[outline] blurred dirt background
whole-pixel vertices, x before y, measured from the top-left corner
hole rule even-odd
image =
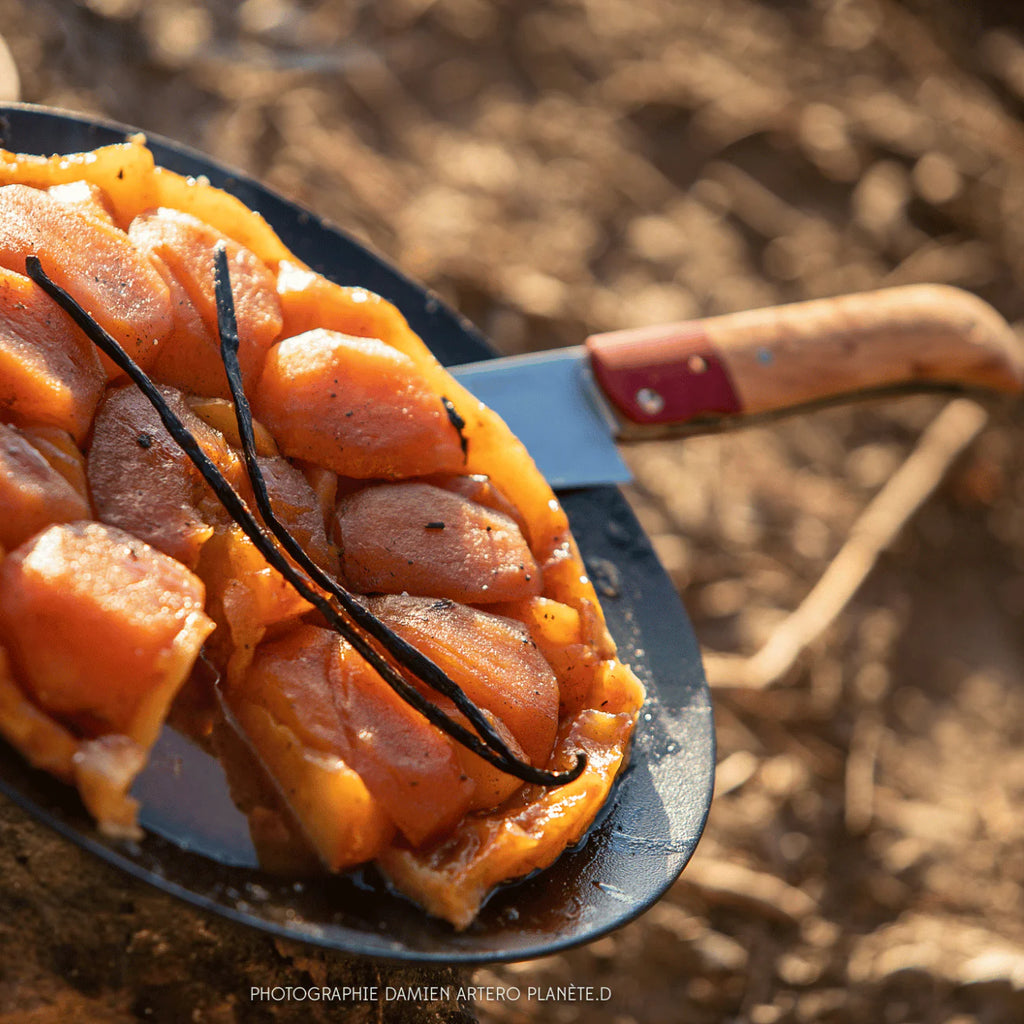
[[[1024,19],[1010,3],[948,0],[520,0],[251,0],[193,5],[179,0],[0,0],[0,14],[24,99],[102,114],[185,141],[257,176],[360,236],[453,302],[507,352],[576,343],[591,332],[900,283],[938,280],[972,289],[1014,323],[1024,318]],[[477,984],[609,986],[605,1004],[498,1002],[420,1009],[442,1020],[637,1022],[1008,1024],[1024,1020],[1024,574],[1024,415],[1013,401],[954,407],[939,432],[927,430],[945,404],[932,396],[823,412],[741,433],[644,446],[629,456],[638,481],[628,492],[693,617],[715,684],[721,769],[709,829],[691,866],[665,901],[622,931],[568,955],[476,972]],[[304,984],[340,969],[333,959],[244,936],[59,850],[69,872],[115,886],[117,900],[90,933],[86,883],[47,882],[43,830],[5,807],[5,917],[0,924],[0,1021],[398,1019],[398,1007],[313,1008],[248,1002],[248,983]],[[886,487],[889,529],[909,522],[877,558],[868,544],[866,582],[824,630],[807,625],[840,596],[850,574],[834,569],[798,620],[790,619],[858,528],[885,548],[876,519],[859,519]],[[44,886],[58,953],[23,953],[39,904],[10,893]],[[922,436],[933,459],[952,468],[933,495],[903,463],[921,457]],[[799,640],[777,664],[747,659],[795,634]]]

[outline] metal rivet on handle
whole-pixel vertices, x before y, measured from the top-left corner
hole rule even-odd
[[[665,400],[662,395],[650,387],[645,387],[636,392],[635,399],[640,408],[645,414],[653,416],[662,412],[665,406]]]
[[[705,373],[708,369],[707,361],[700,355],[694,354],[689,357],[687,361],[687,367],[691,373],[696,375]]]

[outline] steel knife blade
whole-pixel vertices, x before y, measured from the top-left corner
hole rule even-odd
[[[582,346],[527,355],[506,357],[449,368],[453,375],[477,398],[499,413],[513,432],[521,440],[552,487],[558,489],[621,483],[630,480],[630,472],[616,447],[616,424],[594,386],[586,353]]]

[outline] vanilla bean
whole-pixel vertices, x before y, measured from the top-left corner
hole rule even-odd
[[[220,502],[265,558],[305,600],[312,604],[398,695],[434,725],[492,765],[525,781],[545,786],[558,786],[579,777],[586,764],[585,755],[579,754],[574,769],[561,773],[543,771],[517,759],[508,751],[495,750],[428,700],[398,673],[335,608],[301,571],[293,565],[278,547],[273,535],[264,528],[166,401],[155,384],[116,340],[100,326],[69,293],[50,279],[37,256],[26,256],[26,274],[67,312],[94,344],[125,373],[153,405],[166,429],[207,482]],[[237,333],[235,329],[234,342],[237,352]],[[356,607],[363,608],[350,596]]]
[[[507,761],[520,765],[524,764],[507,746],[481,711],[455,682],[434,662],[390,628],[312,560],[275,514],[257,456],[251,409],[244,387],[238,353],[239,341],[226,250],[221,243],[215,249],[215,293],[222,358],[234,404],[244,460],[258,509],[265,523],[284,549],[315,583],[333,596],[348,616],[383,646],[396,661],[429,687],[449,698],[467,718],[486,744]]]

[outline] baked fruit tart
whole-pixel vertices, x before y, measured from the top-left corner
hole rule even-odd
[[[142,137],[93,151],[49,158],[0,152],[0,733],[31,763],[74,786],[102,832],[135,839],[140,833],[131,787],[162,729],[170,724],[219,757],[265,867],[285,873],[342,872],[373,861],[395,888],[457,928],[467,927],[494,886],[548,866],[592,824],[623,764],[644,694],[637,677],[618,658],[561,505],[509,428],[447,373],[393,305],[362,287],[335,284],[296,259],[261,216],[227,193],[157,166]]]

